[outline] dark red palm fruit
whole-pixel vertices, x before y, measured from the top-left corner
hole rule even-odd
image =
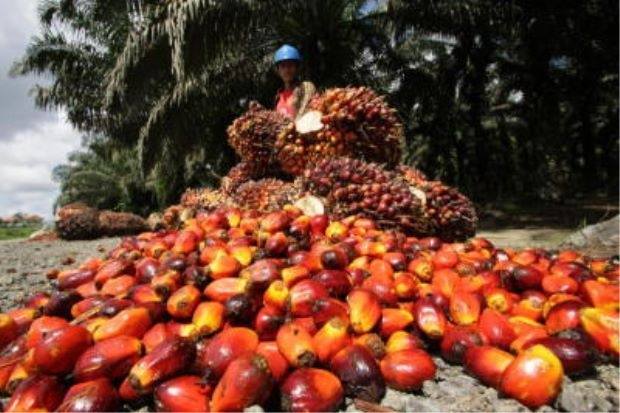
[[[156,347],[149,353],[144,356],[134,364],[129,373],[127,379],[132,388],[139,394],[144,394],[152,392],[156,384],[162,380],[175,375],[187,369],[194,360],[195,354],[195,344],[188,339],[180,337],[174,337],[163,342]]]
[[[349,262],[349,258],[346,252],[341,248],[337,246],[326,249],[320,253],[320,258],[321,264],[324,269],[331,270],[342,270],[347,266]]]
[[[467,372],[468,372],[485,384],[496,389],[499,388],[502,375],[508,366],[514,359],[513,355],[494,346],[482,345],[484,346],[475,346],[467,348],[464,355],[463,363]]]
[[[210,381],[214,381],[220,378],[231,361],[242,354],[254,351],[258,345],[259,341],[257,334],[253,330],[243,327],[230,327],[220,332],[203,345],[198,347],[196,362],[197,367],[201,373]]]
[[[69,326],[69,322],[62,318],[50,316],[42,316],[33,321],[25,336],[26,338],[26,345],[28,349],[32,349],[46,338],[47,335],[53,331]]]
[[[483,338],[482,338],[477,329],[472,326],[449,326],[445,334],[442,339],[440,346],[442,358],[451,363],[462,364],[465,351],[471,347],[479,346],[484,344]]]
[[[381,336],[386,339],[393,333],[397,331],[406,329],[414,320],[412,313],[406,309],[400,308],[383,308],[379,331]]]
[[[543,277],[543,273],[532,266],[518,266],[512,270],[511,275],[514,282],[514,286],[518,289],[522,291],[530,289],[540,289]]]
[[[107,378],[101,378],[94,380],[76,384],[69,388],[62,402],[56,411],[61,412],[111,412],[118,411],[120,398],[116,390]]]
[[[83,298],[76,291],[70,290],[72,291],[56,291],[52,293],[49,300],[43,310],[44,315],[61,317],[67,319],[71,318],[71,307]]]
[[[154,258],[146,257],[138,260],[135,264],[135,273],[137,281],[141,284],[150,283],[151,279],[155,276],[158,271],[160,267],[160,262]]]
[[[88,282],[93,281],[95,276],[95,272],[91,270],[85,269],[73,269],[65,271],[61,271],[56,278],[58,285],[58,290],[68,290],[76,288],[81,285]]]
[[[260,340],[267,341],[275,340],[278,329],[284,323],[285,315],[279,308],[267,305],[261,308],[255,318],[254,323],[254,329],[258,335]]]
[[[207,273],[202,267],[195,265],[191,265],[186,267],[182,274],[182,278],[183,284],[192,285],[202,291],[206,286],[210,280],[210,278]]]
[[[133,365],[141,358],[143,351],[143,346],[140,340],[134,337],[128,336],[118,336],[98,342],[93,346],[83,352],[77,360],[73,369],[73,376],[75,381],[79,382],[93,380],[104,377],[111,379],[118,379],[127,375]]]
[[[281,407],[283,411],[300,412],[320,412],[335,411],[341,404],[343,400],[343,389],[340,380],[332,373],[326,370],[313,368],[301,368],[296,370],[287,377],[281,387]]]
[[[256,353],[247,353],[237,358],[230,363],[214,390],[211,400],[211,410],[215,412],[228,411],[241,411],[254,404],[261,404],[269,396],[273,383],[273,379],[270,372],[269,365],[265,357]]]
[[[123,310],[113,317],[108,320],[93,333],[93,337],[95,341],[99,341],[121,335],[129,335],[140,339],[150,327],[152,325],[150,313],[145,307],[132,307]]]
[[[576,328],[580,325],[580,319],[579,317],[580,311],[584,306],[583,302],[570,300],[571,301],[566,301],[553,306],[547,315],[545,321],[545,326],[548,333],[552,335],[564,330],[568,330]]]
[[[595,278],[591,271],[584,264],[576,262],[567,262],[557,261],[550,267],[549,272],[554,275],[567,276],[571,278],[580,283],[590,280]]]
[[[312,366],[316,362],[317,356],[316,351],[313,345],[312,335],[308,333],[306,329],[293,323],[289,323],[281,326],[276,336],[276,340],[279,350],[292,367],[305,367]]]
[[[312,279],[318,282],[324,286],[331,297],[344,297],[352,290],[352,284],[348,274],[342,270],[322,270],[313,276]]]
[[[264,249],[267,254],[272,257],[277,257],[281,256],[286,253],[289,246],[289,240],[283,232],[276,232],[269,236],[265,242]]]
[[[406,270],[407,266],[407,259],[402,252],[389,252],[382,256],[383,260],[390,264],[393,269],[398,272]]]
[[[553,336],[534,340],[526,344],[525,349],[537,344],[545,346],[555,354],[561,362],[566,375],[571,376],[578,376],[593,370],[596,359],[596,355],[592,348],[582,341],[569,338],[562,338]]]
[[[324,363],[328,363],[335,354],[350,343],[351,338],[348,332],[348,321],[337,317],[330,320],[322,326],[320,330],[312,337],[312,341],[313,347],[316,351],[317,356],[320,362]]]
[[[391,334],[387,341],[385,345],[385,351],[388,353],[404,350],[423,349],[424,345],[423,341],[417,336],[408,332],[400,330],[402,331],[397,331]]]
[[[317,326],[321,326],[331,319],[336,317],[347,320],[349,319],[349,310],[347,305],[340,300],[329,297],[327,298],[317,300],[313,308],[313,314],[312,318]]]
[[[351,345],[342,349],[331,359],[330,370],[338,376],[344,387],[345,395],[372,402],[379,402],[385,394],[385,383],[379,365],[374,357],[365,347],[358,345]]]
[[[378,297],[370,291],[362,289],[353,289],[347,296],[347,302],[349,309],[349,316],[352,330],[357,334],[361,334],[369,332],[377,325],[381,318],[381,304]]]
[[[280,382],[285,376],[289,369],[289,364],[285,357],[281,354],[275,341],[263,341],[265,342],[260,342],[256,349],[256,353],[262,355],[267,360],[272,376],[276,382]]]
[[[420,389],[424,381],[433,379],[436,371],[436,367],[431,357],[424,350],[404,350],[387,354],[381,361],[380,366],[382,374],[388,386],[401,391],[415,391]]]
[[[109,298],[102,304],[100,309],[98,313],[101,316],[109,317],[113,317],[121,311],[134,305],[133,301],[128,299],[114,298]]]
[[[63,374],[72,371],[74,365],[79,356],[89,347],[92,345],[92,338],[90,333],[84,327],[71,325],[51,332],[38,344],[34,348],[34,364],[39,371],[46,374]]]
[[[478,330],[488,344],[498,347],[505,350],[509,349],[510,345],[517,337],[516,333],[506,317],[499,312],[490,308],[486,308],[482,313],[478,323]]]
[[[370,274],[365,270],[361,268],[347,268],[346,271],[350,277],[351,281],[353,287],[361,287],[362,284],[365,279],[366,278],[370,276]]]
[[[381,303],[387,306],[395,306],[399,300],[395,289],[394,282],[392,277],[372,275],[365,279],[362,284],[362,288],[375,294]]]
[[[209,401],[212,391],[212,387],[197,376],[187,375],[183,375],[166,381],[158,385],[154,393],[154,401],[157,412],[205,412],[209,411]]]
[[[445,333],[447,321],[443,312],[433,301],[431,297],[424,297],[417,301],[414,308],[414,319],[419,329],[428,337],[432,339],[440,339]]]
[[[546,319],[550,311],[556,306],[562,303],[567,302],[574,301],[579,303],[583,303],[580,297],[576,295],[563,293],[556,293],[549,296],[544,303],[542,311],[542,318]]]
[[[62,401],[64,393],[64,389],[55,376],[35,375],[23,381],[14,392],[4,408],[5,412],[47,411],[54,411]]]
[[[250,324],[256,315],[259,307],[259,303],[255,296],[248,293],[243,293],[234,295],[228,298],[224,304],[225,310],[225,317],[228,322],[235,325]]]
[[[249,280],[255,290],[263,291],[274,281],[280,278],[280,271],[275,261],[271,259],[262,259],[253,263],[241,271],[240,276],[241,277]]]
[[[317,300],[328,298],[329,294],[325,287],[317,281],[311,280],[302,280],[294,285],[290,290],[290,313],[295,317],[311,317],[314,312],[314,307]]]

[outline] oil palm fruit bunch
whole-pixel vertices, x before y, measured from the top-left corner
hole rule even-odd
[[[239,186],[231,197],[236,206],[241,208],[255,210],[262,212],[271,212],[293,203],[300,197],[300,191],[299,186],[292,182],[288,182],[273,178],[267,178],[258,180],[251,180]]]
[[[236,119],[227,129],[228,137],[228,142],[238,155],[251,171],[253,177],[262,177],[272,164],[273,160],[274,145],[277,134],[288,124],[292,122],[289,119],[275,111],[266,109],[258,103],[254,101],[250,103],[248,111]]]
[[[276,157],[284,171],[298,177],[306,166],[310,167],[322,159],[332,157],[346,157],[357,158],[372,162],[382,163],[393,168],[400,160],[404,135],[403,128],[394,109],[388,106],[383,96],[378,95],[372,90],[366,87],[346,87],[329,89],[313,98],[309,105],[309,111],[293,123],[287,125],[278,135],[275,145]]]
[[[231,168],[228,172],[221,180],[220,189],[224,195],[230,195],[242,184],[253,179],[259,179],[263,177],[262,172],[258,171],[251,163],[242,161]]]
[[[58,234],[62,239],[72,240],[87,239],[91,239],[100,236],[99,227],[99,211],[95,208],[93,208],[81,203],[73,203],[64,206],[57,211],[55,222],[55,227]]]
[[[229,197],[220,189],[215,189],[207,187],[192,189],[187,189],[183,194],[181,198],[181,205],[185,208],[189,208],[199,212],[201,210],[206,211],[211,211],[230,202]]]

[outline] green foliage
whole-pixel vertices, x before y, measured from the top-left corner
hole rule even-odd
[[[0,226],[0,241],[5,240],[19,239],[26,238],[36,231],[41,229],[41,225],[25,225],[27,226],[4,227]]]

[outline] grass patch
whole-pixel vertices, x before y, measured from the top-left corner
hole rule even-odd
[[[0,240],[9,240],[14,239],[27,238],[29,235],[43,227],[40,225],[31,225],[33,226],[15,227],[0,227]]]

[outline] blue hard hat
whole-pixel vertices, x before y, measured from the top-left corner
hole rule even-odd
[[[277,64],[281,62],[286,60],[301,61],[301,56],[297,48],[287,44],[285,44],[278,49],[275,53],[274,58],[274,63]]]

